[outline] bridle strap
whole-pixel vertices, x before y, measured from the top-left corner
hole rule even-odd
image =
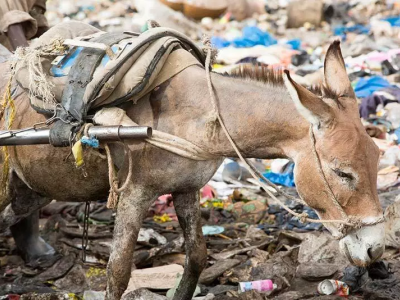
[[[363,226],[369,226],[378,224],[384,222],[384,216],[379,217],[373,221],[369,222],[364,221],[357,217],[353,216],[348,216],[334,194],[327,180],[324,172],[322,166],[318,153],[316,149],[316,141],[315,136],[313,130],[313,125],[311,124],[309,128],[309,135],[310,135],[312,151],[316,162],[318,171],[324,183],[325,189],[328,193],[331,200],[333,204],[338,210],[346,223],[338,224],[338,230],[343,238],[348,233],[349,229],[360,228]]]

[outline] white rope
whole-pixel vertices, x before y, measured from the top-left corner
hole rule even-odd
[[[104,144],[105,148],[107,157],[109,175],[108,173],[110,189],[108,200],[107,203],[107,208],[113,209],[117,207],[118,203],[118,195],[124,191],[125,191],[129,184],[132,178],[133,172],[133,160],[131,151],[126,146],[126,153],[125,153],[128,157],[128,174],[123,185],[119,188],[119,181],[115,173],[114,169],[114,165],[110,150],[108,144]]]

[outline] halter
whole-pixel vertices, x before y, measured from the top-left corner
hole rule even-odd
[[[384,222],[384,216],[379,217],[370,221],[360,219],[359,217],[347,215],[335,196],[329,184],[323,171],[320,159],[316,150],[315,142],[316,143],[312,125],[310,125],[309,133],[311,141],[312,149],[319,173],[323,180],[325,188],[326,189],[333,204],[340,212],[342,219],[338,220],[322,220],[310,219],[307,213],[304,212],[300,214],[293,211],[274,195],[268,188],[269,186],[274,188],[278,193],[302,204],[306,204],[305,202],[297,198],[288,195],[280,190],[260,173],[250,162],[243,157],[224,124],[219,112],[215,95],[212,85],[210,73],[211,63],[216,54],[216,50],[212,48],[209,38],[205,37],[204,36],[203,41],[204,46],[203,50],[206,54],[206,58],[205,67],[207,83],[212,104],[214,117],[219,123],[230,143],[238,156],[253,177],[266,192],[269,196],[288,212],[299,219],[303,223],[307,222],[328,224],[329,223],[338,223],[337,227],[339,235],[333,237],[340,239],[344,237],[353,229],[357,229],[363,226],[372,226]],[[266,181],[269,185],[265,184]]]
[[[327,180],[324,172],[322,166],[319,156],[316,150],[316,141],[312,125],[310,125],[309,131],[314,158],[317,164],[318,171],[322,178],[326,191],[328,191],[329,196],[333,204],[338,210],[343,218],[343,222],[338,225],[338,230],[340,234],[339,238],[342,238],[347,235],[350,229],[357,229],[363,226],[369,226],[378,224],[384,222],[384,216],[379,217],[372,221],[368,221],[362,220],[359,217],[347,215],[343,208],[340,204],[333,192]]]

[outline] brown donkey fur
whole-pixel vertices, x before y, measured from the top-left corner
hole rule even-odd
[[[309,134],[310,122],[316,138],[316,148],[322,164],[322,168],[333,192],[347,214],[363,218],[376,218],[382,214],[378,200],[376,186],[377,168],[379,152],[360,122],[356,100],[346,73],[338,42],[333,43],[328,51],[325,63],[325,86],[318,95],[298,85],[289,77],[281,79],[280,75],[265,83],[212,74],[213,85],[218,99],[218,106],[224,123],[243,154],[247,157],[262,158],[288,157],[296,163],[295,178],[298,191],[303,200],[316,210],[322,219],[341,219],[341,215],[329,199],[312,153],[312,146]],[[107,294],[108,299],[119,299],[127,287],[130,275],[132,259],[139,230],[150,205],[160,195],[172,192],[177,215],[185,236],[187,257],[184,276],[173,300],[190,300],[199,276],[205,265],[207,254],[201,228],[198,192],[210,179],[224,158],[237,156],[219,126],[214,139],[208,139],[206,125],[212,115],[212,107],[209,97],[204,69],[197,67],[190,67],[154,90],[150,96],[150,101],[139,101],[136,105],[128,104],[125,109],[129,117],[137,123],[186,139],[215,156],[215,160],[197,161],[187,159],[145,143],[137,143],[131,154],[133,158],[133,176],[128,188],[120,195],[116,219],[113,244],[107,270],[108,281]],[[87,178],[83,177],[81,171],[76,169],[71,159],[65,160],[71,150],[56,148],[46,145],[9,147],[11,168],[9,205],[1,212],[0,223],[1,227],[11,226],[54,199],[61,201],[85,201],[106,198],[109,189],[106,160],[92,151],[85,151]],[[359,265],[367,265],[379,257],[383,250],[383,239],[375,234],[362,232],[356,252],[352,235],[344,239],[346,253],[351,261]],[[25,92],[18,88],[13,95],[17,110],[14,128],[26,128],[46,119],[31,108]],[[128,160],[121,145],[113,143],[111,150],[122,181],[127,173]],[[336,226],[328,226],[333,235],[337,234]]]

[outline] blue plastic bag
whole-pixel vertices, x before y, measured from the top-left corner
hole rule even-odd
[[[388,17],[381,20],[386,21],[390,23],[392,25],[390,26],[396,27],[400,27],[400,16],[390,16],[392,17]]]
[[[301,46],[301,40],[299,39],[294,39],[287,41],[286,45],[287,44],[291,46],[293,50],[300,50]]]
[[[248,26],[243,29],[243,36],[239,38],[234,39],[232,42],[233,46],[237,47],[238,48],[243,48],[252,47],[258,45],[270,46],[271,45],[277,44],[277,40],[271,35],[267,32],[262,31],[262,30],[255,26]]]
[[[271,172],[268,172],[263,174],[267,179],[276,184],[277,184],[289,187],[295,187],[293,169],[294,171],[294,163],[289,163],[289,164],[284,173],[280,174]]]
[[[247,48],[252,47],[258,45],[270,46],[271,45],[277,44],[277,40],[273,36],[267,32],[262,31],[262,30],[255,26],[248,26],[243,29],[242,33],[242,37],[236,38],[231,41],[226,41],[228,40],[218,37],[212,37],[211,41],[214,46],[219,49],[222,48],[227,47],[231,45],[237,48]]]
[[[356,84],[356,85],[354,89],[355,93],[358,98],[364,98],[369,96],[375,92],[384,88],[391,86],[391,85],[387,80],[382,77],[378,76],[371,76],[373,77],[365,78],[361,78]]]
[[[229,46],[231,43],[225,39],[224,39],[220,37],[212,37],[211,40],[212,45],[218,49],[224,48]]]

